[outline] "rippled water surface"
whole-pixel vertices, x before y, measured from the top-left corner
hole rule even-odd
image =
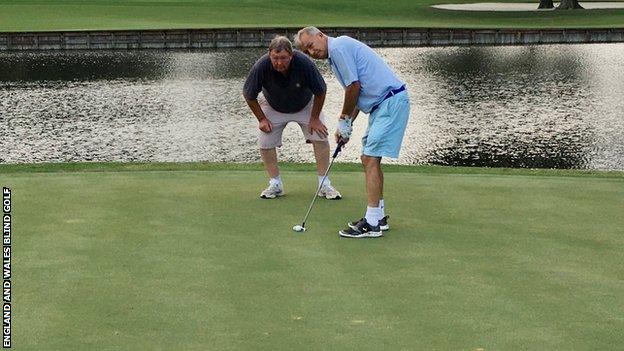
[[[156,51],[0,53],[0,163],[79,161],[218,161],[259,162],[256,140],[257,124],[241,96],[242,85],[250,67],[265,50],[256,49],[229,49],[197,52],[160,52]],[[624,44],[593,44],[510,47],[392,48],[376,49],[407,83],[412,102],[412,111],[401,155],[394,163],[598,169],[624,169]],[[311,147],[303,143],[298,127],[290,124],[284,134],[284,145],[280,151],[280,160],[313,162]],[[317,62],[328,84],[328,94],[325,109],[332,131],[342,103],[342,91],[325,62]],[[337,161],[359,162],[360,139],[365,129],[366,116],[361,115],[356,123],[353,141]]]

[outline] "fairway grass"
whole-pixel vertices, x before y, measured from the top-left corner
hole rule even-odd
[[[170,166],[168,171],[144,165],[133,171],[96,171],[72,170],[41,172],[0,168],[0,185],[11,187],[13,211],[13,345],[18,350],[544,350],[619,350],[624,343],[624,235],[624,176],[616,172],[609,176],[545,171],[540,175],[445,168],[398,168],[386,173],[385,199],[392,229],[379,239],[342,239],[337,234],[347,221],[359,218],[364,211],[363,175],[347,164],[332,170],[332,182],[345,195],[342,201],[317,200],[303,235],[290,230],[304,215],[318,181],[310,165],[284,167],[285,197],[275,200],[260,200],[257,195],[266,184],[265,173],[256,167],[187,169]]]
[[[431,8],[433,4],[480,2],[461,0],[397,0],[392,2],[371,0],[319,0],[306,3],[278,0],[253,0],[241,1],[219,0],[99,0],[86,1],[74,0],[4,0],[0,5],[0,32],[92,30],[232,28],[258,27],[265,28],[298,27],[313,25],[321,27],[416,27],[449,28],[606,28],[621,27],[624,22],[624,9],[575,11],[519,12],[476,12],[454,11]],[[515,0],[502,0],[502,2],[518,2]],[[536,9],[540,1],[534,1]]]

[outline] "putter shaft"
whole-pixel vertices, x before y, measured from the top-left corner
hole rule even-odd
[[[323,184],[332,166],[334,161],[341,149],[344,145],[344,141],[340,141],[337,146],[335,150],[329,165],[315,193],[311,203],[302,221],[302,227],[305,228],[305,224],[318,195]]]

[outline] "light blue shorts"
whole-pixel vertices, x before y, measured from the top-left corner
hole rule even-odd
[[[407,91],[403,91],[383,101],[374,112],[370,114],[368,122],[368,128],[362,140],[363,149],[362,154],[368,156],[398,158],[402,142],[409,117],[410,109],[409,97]]]

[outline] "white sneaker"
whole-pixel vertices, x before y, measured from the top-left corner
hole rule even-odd
[[[270,184],[267,188],[263,190],[260,196],[260,198],[267,199],[272,199],[281,196],[285,195],[281,186],[277,184]]]
[[[330,185],[324,185],[319,191],[318,196],[323,197],[327,199],[333,200],[337,200],[342,198],[341,194],[334,188]]]

